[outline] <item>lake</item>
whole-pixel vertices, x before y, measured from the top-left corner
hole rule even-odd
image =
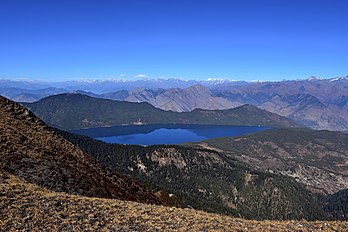
[[[72,131],[74,133],[91,137],[108,143],[129,144],[144,145],[167,144],[178,144],[188,142],[195,142],[213,138],[232,136],[239,136],[258,132],[270,128],[257,126],[232,126],[210,125],[174,125],[168,124],[162,125],[132,125],[108,127],[96,128]]]

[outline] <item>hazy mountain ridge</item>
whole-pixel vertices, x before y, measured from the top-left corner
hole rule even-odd
[[[312,95],[306,94],[294,94],[296,95],[284,96],[278,96],[280,95],[273,96],[271,100],[260,105],[259,107],[266,110],[279,113],[281,115],[285,116],[303,124],[304,125],[316,129],[344,130],[348,127],[348,111],[343,108],[336,105],[331,105],[322,103],[321,101]]]
[[[68,90],[61,88],[51,87],[40,89],[23,89],[16,87],[5,87],[0,85],[0,95],[1,95],[10,99],[17,102],[34,102],[39,100],[45,97],[57,94],[65,93],[69,92]]]
[[[147,102],[158,108],[165,110],[169,110],[177,112],[188,112],[198,108],[201,109],[215,110],[224,109],[234,108],[242,104],[235,104],[223,98],[214,96],[207,88],[201,85],[194,85],[184,89],[177,88],[163,89],[143,89],[128,91],[128,94],[123,94],[122,96],[123,91],[113,93],[103,94],[99,96],[109,99],[133,102]]]
[[[110,92],[114,92],[122,90],[126,90],[128,91],[141,88],[148,89],[158,89],[181,88],[187,88],[194,85],[202,85],[208,87],[223,85],[228,83],[230,85],[243,85],[249,82],[241,81],[237,81],[225,79],[214,79],[210,78],[206,80],[185,80],[172,78],[166,79],[140,79],[136,80],[120,79],[93,80],[85,79],[75,81],[55,82],[30,81],[20,80],[9,80],[0,78],[0,86],[6,88],[18,88],[28,90],[37,90],[52,87],[65,89],[70,92],[78,91],[82,91],[93,92],[96,94],[100,94]]]
[[[273,82],[266,82],[252,83],[241,86],[223,86],[217,87],[212,90],[215,95],[225,98],[231,101],[243,104],[251,104],[275,113],[291,118],[296,121],[312,128],[317,129],[339,130],[344,131],[348,131],[348,111],[347,109],[348,77],[341,77],[343,78],[323,79],[313,78],[305,80]]]

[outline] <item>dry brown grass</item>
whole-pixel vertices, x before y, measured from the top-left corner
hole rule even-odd
[[[314,222],[300,221],[257,221],[247,220],[207,213],[190,209],[183,209],[143,204],[139,203],[126,201],[84,197],[49,191],[32,184],[27,183],[11,175],[3,173],[0,176],[0,230],[3,231],[348,231],[348,222],[330,222],[318,221]]]

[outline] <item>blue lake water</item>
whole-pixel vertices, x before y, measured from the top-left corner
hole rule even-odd
[[[251,126],[231,126],[209,125],[170,125],[167,124],[163,125],[133,125],[109,127],[97,128],[72,131],[75,133],[88,136],[108,143],[129,144],[145,145],[166,144],[178,144],[188,142],[195,142],[213,138],[232,136],[239,136],[249,134],[268,129],[267,127]]]

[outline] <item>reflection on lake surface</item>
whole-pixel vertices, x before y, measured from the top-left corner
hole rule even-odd
[[[166,144],[178,144],[188,142],[195,142],[212,138],[231,136],[239,136],[249,134],[268,129],[267,127],[251,126],[232,126],[210,125],[181,125],[160,124],[158,125],[134,125],[120,126],[97,128],[72,131],[75,133],[88,136],[108,143],[131,144],[143,145]]]

